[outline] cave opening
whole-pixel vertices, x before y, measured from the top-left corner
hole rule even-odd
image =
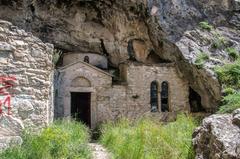
[[[203,107],[201,103],[201,97],[195,90],[190,87],[189,88],[189,97],[190,111],[194,113],[199,112],[206,112],[206,111]]]

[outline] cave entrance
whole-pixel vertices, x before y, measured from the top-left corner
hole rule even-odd
[[[85,124],[90,127],[91,125],[91,93],[87,92],[71,92],[71,114],[72,118],[73,118],[77,121],[83,122]]]
[[[202,105],[201,102],[201,96],[195,91],[190,87],[189,88],[189,100],[190,108],[191,112],[195,113],[198,112],[205,112],[205,110]]]

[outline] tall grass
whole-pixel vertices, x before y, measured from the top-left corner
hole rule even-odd
[[[207,60],[209,60],[209,55],[207,53],[200,51],[199,54],[198,54],[196,59],[194,63],[197,67],[198,68],[200,69],[201,67],[202,69]]]
[[[223,104],[219,109],[218,113],[231,113],[236,109],[240,108],[240,92],[238,92],[240,91],[229,94],[223,98],[222,102]]]
[[[219,109],[218,113],[230,113],[234,110],[240,108],[240,58],[239,58],[234,62],[229,64],[225,64],[224,66],[215,68],[215,71],[218,76],[218,78],[223,86],[224,90],[225,97],[223,97],[222,104]]]
[[[237,59],[236,61],[232,63],[226,64],[225,65],[220,67],[216,67],[215,70],[216,74],[217,74],[220,81],[223,85],[225,88],[225,86],[230,87],[237,89],[239,89],[240,87],[240,59]]]
[[[87,146],[87,143],[89,139],[88,130],[84,125],[74,121],[68,121],[64,120],[62,121],[58,121],[53,124],[47,128],[43,129],[41,133],[37,135],[31,135],[25,132],[23,136],[23,143],[21,146],[17,146],[9,148],[1,153],[0,156],[1,159],[90,159],[91,155],[90,151]]]
[[[190,159],[194,158],[194,155],[191,144],[191,140],[193,131],[196,125],[193,119],[184,115],[179,115],[176,121],[165,125],[153,121],[149,119],[143,119],[135,123],[131,122],[127,119],[123,119],[115,123],[108,123],[102,126],[102,135],[99,141],[105,146],[112,152],[115,159]]]

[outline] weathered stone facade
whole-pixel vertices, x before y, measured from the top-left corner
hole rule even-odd
[[[56,86],[57,84],[56,97],[56,109],[55,113],[56,117],[67,117],[71,116],[72,102],[71,92],[87,92],[91,94],[91,101],[89,105],[91,113],[89,114],[91,121],[90,126],[93,127],[102,122],[109,120],[114,120],[121,117],[125,117],[134,119],[142,116],[146,114],[149,115],[160,116],[164,114],[170,115],[180,111],[189,111],[190,109],[189,105],[188,84],[186,80],[182,79],[176,69],[174,63],[153,64],[149,65],[136,62],[128,62],[120,65],[120,75],[122,79],[121,83],[116,84],[112,82],[112,76],[102,70],[80,60],[78,61],[58,69]],[[169,91],[168,89],[169,96],[168,98],[169,112],[161,112],[161,82],[167,81],[169,85]],[[153,81],[157,81],[159,88],[157,92],[159,100],[158,103],[158,110],[152,114],[151,109],[151,84]],[[84,103],[81,107],[85,107]]]
[[[45,44],[39,39],[35,37],[31,34],[19,29],[8,22],[4,21],[0,21],[0,94],[0,105],[3,104],[0,116],[0,149],[6,146],[13,139],[19,140],[20,131],[24,128],[28,128],[34,130],[38,129],[46,125],[53,120],[52,89],[52,60],[53,46],[49,44]],[[7,108],[8,104],[10,105],[11,109]]]
[[[80,61],[68,65],[58,70],[57,88],[56,93],[57,95],[55,96],[56,100],[55,117],[69,117],[71,114],[71,92],[87,92],[91,93],[91,125],[94,127],[96,123],[95,121],[98,121],[99,114],[101,113],[101,108],[102,104],[106,102],[106,98],[101,98],[101,94],[104,94],[107,90],[111,88],[112,79],[111,75],[89,64]],[[110,105],[106,104],[105,107]]]

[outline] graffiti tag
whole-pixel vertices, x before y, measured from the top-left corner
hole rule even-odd
[[[14,86],[14,81],[15,83],[16,79],[15,77],[6,77],[0,76],[0,96],[3,96],[3,99],[0,99],[0,114],[4,113],[3,112],[3,106],[7,107],[7,114],[10,115],[11,115],[11,95],[7,90],[12,87]]]

